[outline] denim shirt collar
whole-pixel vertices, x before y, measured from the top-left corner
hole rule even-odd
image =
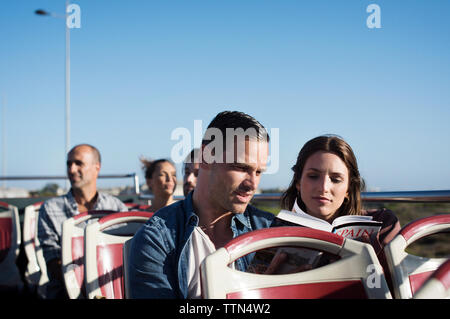
[[[252,228],[251,225],[250,220],[248,214],[248,210],[249,208],[248,205],[244,213],[237,213],[233,216],[232,220],[236,220],[243,224],[246,228],[250,229]]]
[[[195,191],[191,191],[186,197],[184,200],[184,207],[186,214],[187,217],[185,226],[187,226],[195,221],[195,226],[198,226],[199,218],[195,211],[194,212],[193,201],[193,192]],[[231,226],[235,225],[236,221],[236,220],[242,224],[248,229],[252,229],[251,224],[247,211],[248,212],[249,207],[248,205],[244,213],[234,213],[232,218],[231,225]]]

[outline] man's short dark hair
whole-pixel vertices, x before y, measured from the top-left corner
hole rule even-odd
[[[250,138],[254,138],[259,141],[263,140],[264,141],[269,142],[269,136],[267,131],[261,123],[251,116],[245,113],[237,111],[223,111],[216,115],[207,128],[207,133],[209,129],[218,129],[222,134],[225,143],[226,139],[227,129],[234,129],[232,130],[242,129],[245,133],[250,132]],[[204,138],[209,135],[206,133],[202,141],[202,145],[207,145],[213,140]]]

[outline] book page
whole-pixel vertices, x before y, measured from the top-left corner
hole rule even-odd
[[[308,214],[304,213],[291,212],[286,210],[282,210],[278,213],[277,218],[299,225],[303,226],[317,229],[330,232],[332,231],[332,226],[327,222],[323,220],[314,217]]]
[[[334,219],[332,226],[335,227],[345,224],[361,222],[362,223],[369,222],[369,224],[373,220],[372,216],[354,215],[343,215],[345,216],[340,216]],[[373,221],[376,223],[378,222]]]

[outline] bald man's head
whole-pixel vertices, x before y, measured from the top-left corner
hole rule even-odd
[[[87,144],[81,144],[72,148],[69,152],[67,158],[67,174],[73,189],[82,189],[86,187],[96,188],[96,181],[98,177],[101,165],[101,158],[98,149],[91,145]]]

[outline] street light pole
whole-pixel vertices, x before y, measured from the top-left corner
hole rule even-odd
[[[6,97],[2,95],[2,175],[6,177]],[[3,181],[3,188],[6,188],[6,181]]]
[[[68,154],[70,146],[70,29],[67,24],[67,20],[68,14],[67,9],[69,5],[69,0],[66,0],[65,15],[66,19],[65,20],[66,39],[66,43],[65,74],[65,121],[66,119],[65,127],[66,125],[65,146],[66,154]],[[65,183],[67,184],[67,179]]]
[[[50,16],[58,18],[63,18],[65,26],[65,155],[67,155],[70,149],[70,29],[67,23],[68,18],[68,14],[67,9],[69,7],[70,1],[66,0],[65,5],[65,12],[64,16],[45,11],[46,10],[39,9],[34,12],[38,15]],[[68,183],[66,178],[65,183],[65,188],[68,189]]]

